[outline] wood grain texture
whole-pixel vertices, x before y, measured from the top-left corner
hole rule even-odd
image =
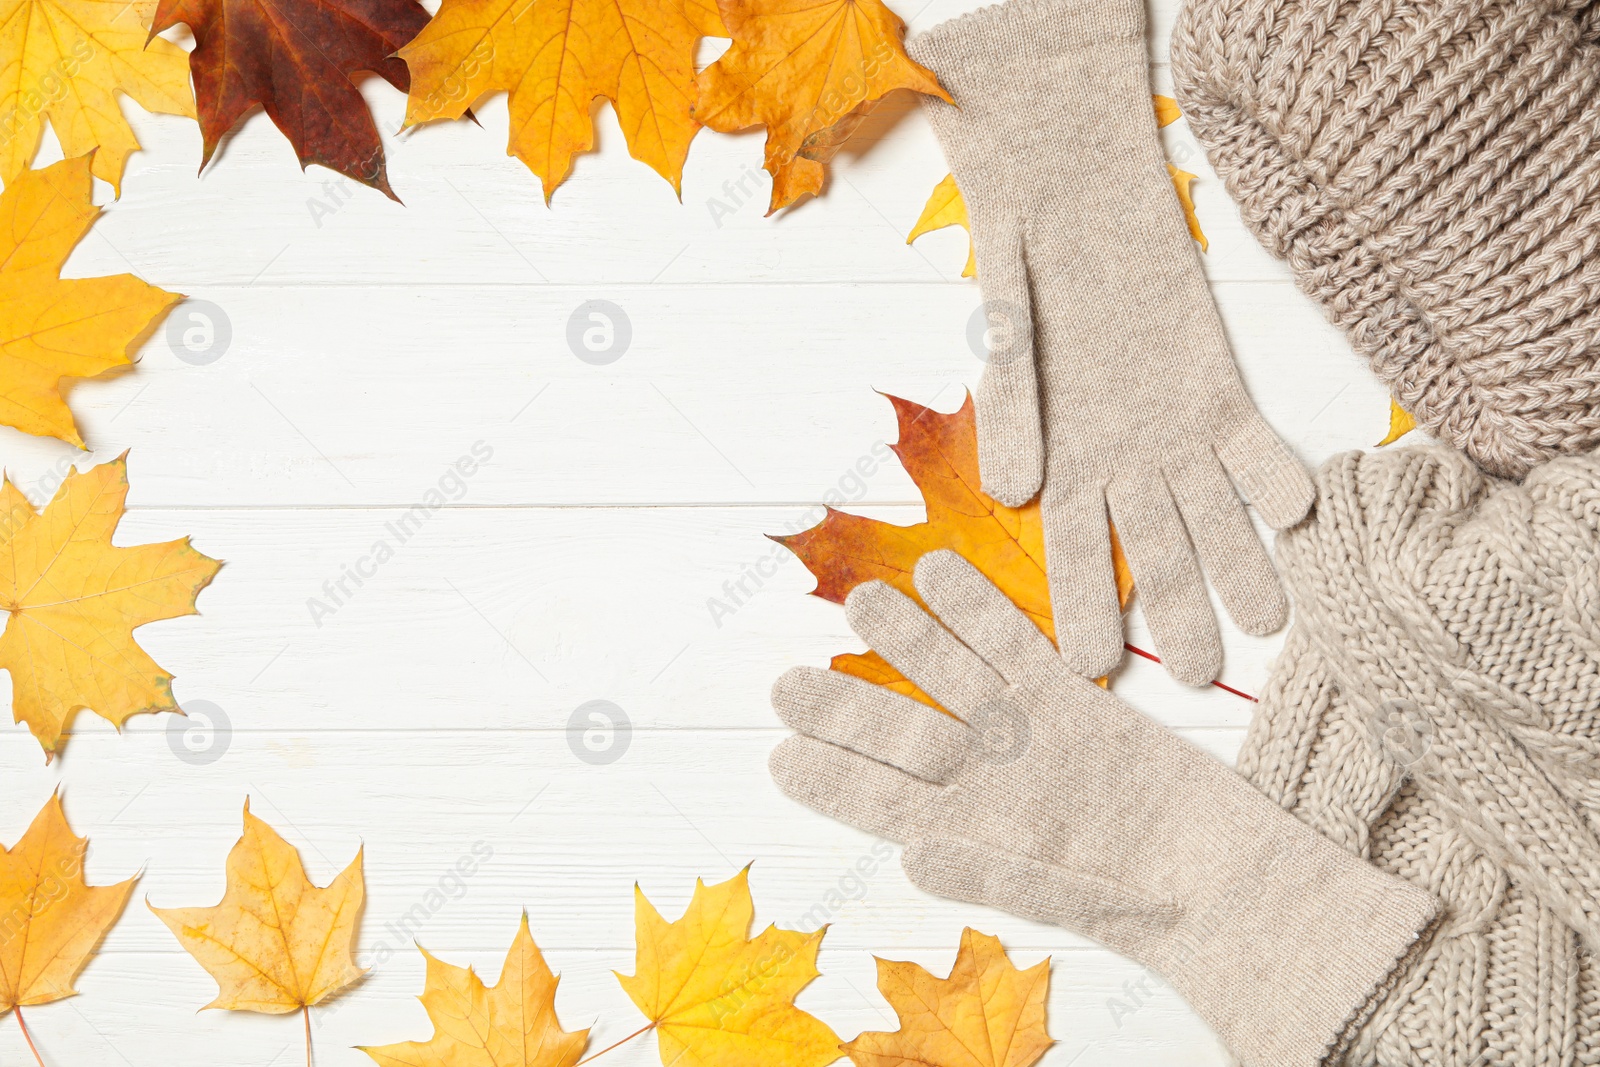
[[[814,523],[824,498],[897,523],[922,518],[910,480],[881,454],[894,418],[876,388],[950,411],[981,372],[964,336],[979,291],[959,278],[966,238],[955,231],[903,240],[946,164],[914,104],[892,99],[838,158],[824,198],[768,220],[759,136],[701,135],[689,156],[682,204],[649,168],[630,159],[610,111],[598,115],[599,144],[545,209],[534,177],[503,153],[504,99],[479,109],[484,128],[458,122],[394,136],[404,107],[398,94],[374,78],[361,86],[379,121],[400,206],[316,167],[302,174],[288,145],[259,113],[195,176],[201,141],[195,124],[128,110],[145,149],[131,158],[123,192],[66,266],[67,277],[126,271],[223,309],[232,341],[212,363],[186,363],[159,333],[127,375],[77,384],[69,399],[98,461],[130,448],[131,505],[118,544],[189,536],[226,565],[191,617],[141,629],[139,642],[178,675],[173,689],[187,707],[221,709],[232,727],[215,733],[165,717],[134,720],[122,736],[87,716],[60,763],[47,769],[22,727],[0,727],[0,840],[12,841],[57,784],[75,827],[92,838],[91,881],[145,872],[138,890],[159,906],[214,904],[244,797],[301,849],[312,878],[322,883],[363,843],[370,899],[360,940],[374,973],[315,1017],[318,1067],[368,1064],[351,1046],[426,1037],[421,960],[410,940],[493,978],[522,907],[562,984],[557,1006],[569,1027],[594,1025],[596,1049],[643,1025],[608,971],[631,969],[632,882],[675,917],[699,876],[722,880],[750,860],[759,923],[832,922],[817,981],[799,1001],[845,1036],[894,1025],[873,984],[872,952],[947,971],[964,924],[1000,935],[1022,966],[1053,953],[1050,1066],[1224,1065],[1229,1059],[1173,992],[1137,967],[1064,932],[919,894],[869,838],[788,803],[766,778],[765,755],[782,735],[766,693],[783,669],[861,647],[797,562],[762,536]],[[1200,177],[1193,190],[1212,248],[1204,261],[1250,388],[1266,415],[1309,463],[1380,439],[1388,419],[1386,394],[1246,231],[1181,121],[1164,131],[1173,160]],[[303,1056],[298,1020],[202,1013],[213,986],[145,909],[134,906],[79,982],[84,996],[28,1013],[48,1063],[281,1067]],[[1119,696],[1231,761],[1251,706],[1220,691],[1185,691],[1153,665],[1133,659],[1113,682]],[[592,299],[623,307],[633,331],[627,352],[605,366],[579,360],[566,339],[572,313]],[[0,463],[34,497],[49,494],[74,452],[0,429]],[[632,721],[628,749],[612,764],[585,763],[580,705],[610,700]],[[1281,638],[1250,638],[1224,623],[1228,683],[1258,692]],[[975,4],[939,0],[898,12],[922,30]],[[1161,60],[1177,0],[1155,0],[1152,51]],[[433,489],[446,503],[398,537],[388,531]],[[653,1045],[640,1041],[606,1057],[616,1067],[657,1063]],[[2,1020],[0,1063],[28,1062],[19,1032]],[[369,574],[333,602],[326,590],[366,557]],[[480,441],[494,452],[467,477],[449,473]],[[476,845],[493,853],[464,878],[451,873]],[[1148,641],[1136,607],[1129,639]]]

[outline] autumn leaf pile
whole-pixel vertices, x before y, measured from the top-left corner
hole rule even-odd
[[[571,170],[573,156],[593,148],[592,105],[602,98],[615,108],[631,152],[679,190],[689,145],[702,125],[721,131],[766,128],[765,166],[774,177],[773,209],[821,190],[827,147],[848,134],[857,110],[900,88],[946,97],[933,75],[904,55],[901,21],[879,0],[678,0],[445,0],[432,18],[416,0],[141,0],[116,5],[89,0],[2,0],[0,47],[0,181],[8,185],[30,167],[48,122],[69,159],[93,154],[94,174],[119,187],[128,155],[139,146],[117,100],[124,94],[148,110],[197,117],[203,134],[201,167],[210,162],[224,135],[257,107],[264,110],[305,164],[318,163],[392,196],[380,135],[354,79],[370,71],[407,95],[406,125],[464,117],[475,102],[490,93],[509,93],[509,149],[539,177],[547,201]],[[731,47],[708,70],[696,73],[695,54],[701,37],[731,38]],[[187,24],[196,42],[191,55],[156,34]]]

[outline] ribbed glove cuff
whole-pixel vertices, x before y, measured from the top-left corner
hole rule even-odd
[[[1244,1064],[1280,1067],[1314,1067],[1335,1062],[1376,1007],[1391,990],[1413,955],[1422,950],[1439,913],[1437,901],[1427,891],[1379,871],[1306,828],[1295,826],[1276,849],[1265,844],[1254,875],[1224,888],[1205,910],[1191,914],[1168,950],[1169,959],[1152,962],[1225,1038]]]
[[[1143,0],[1007,0],[947,21],[926,32],[908,38],[905,43],[908,54],[919,63],[935,71],[960,107],[959,86],[994,74],[995,54],[1022,55],[1059,51],[1111,41],[1143,41],[1146,21]],[[1049,71],[1038,70],[1040,80],[1049,79]]]

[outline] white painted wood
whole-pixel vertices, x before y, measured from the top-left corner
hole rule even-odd
[[[764,757],[781,736],[766,695],[781,670],[859,647],[837,607],[806,595],[812,579],[765,535],[804,528],[826,498],[897,524],[922,518],[912,483],[883,452],[896,430],[880,389],[951,411],[981,370],[964,338],[979,292],[959,276],[966,238],[950,230],[905,246],[904,235],[946,166],[914,102],[889,100],[836,163],[824,198],[767,220],[759,135],[701,135],[691,154],[682,199],[627,153],[609,110],[599,113],[600,143],[546,209],[533,176],[504,153],[504,99],[480,107],[482,126],[448,124],[399,135],[400,95],[368,80],[403,207],[316,169],[302,175],[272,124],[256,114],[200,176],[195,125],[126,108],[146,147],[66,273],[80,276],[129,271],[222,309],[233,339],[219,359],[195,366],[158,333],[130,374],[77,385],[71,396],[93,456],[0,429],[0,462],[35,499],[47,497],[69,465],[131,452],[132,509],[118,537],[125,544],[184,536],[228,563],[193,616],[139,632],[191,710],[219,709],[232,725],[214,732],[163,717],[133,722],[122,736],[85,715],[61,760],[47,768],[23,727],[0,728],[0,840],[13,841],[53,788],[62,787],[75,828],[92,837],[91,878],[105,882],[143,870],[139,893],[164,906],[215,902],[244,798],[295,842],[321,882],[364,845],[370,898],[361,938],[372,976],[315,1018],[319,1067],[369,1063],[353,1046],[425,1037],[421,963],[408,938],[493,977],[523,908],[564,982],[558,1005],[568,1026],[594,1025],[596,1049],[641,1025],[608,971],[631,970],[633,881],[676,916],[699,876],[721,880],[751,861],[760,922],[831,924],[817,981],[801,1000],[845,1036],[894,1024],[873,986],[872,952],[947,970],[964,924],[1001,935],[1022,964],[1053,953],[1050,1065],[1226,1064],[1228,1056],[1173,993],[1133,965],[1064,932],[919,894],[866,836],[795,807],[769,784]],[[1246,378],[1262,409],[1309,463],[1378,440],[1387,425],[1386,394],[1248,233],[1181,122],[1165,131],[1170,157],[1199,176],[1194,192],[1212,248],[1204,260]],[[202,1012],[212,984],[141,904],[134,904],[81,979],[82,997],[27,1012],[48,1063],[267,1067],[303,1057],[298,1020]],[[1249,721],[1250,704],[1216,690],[1188,691],[1136,658],[1114,680],[1119,695],[1229,761]],[[601,367],[578,359],[566,338],[573,311],[597,298],[625,309],[633,338],[622,358]],[[633,729],[627,751],[609,766],[586,763],[573,712],[594,699],[623,708]],[[329,590],[431,487],[453,497],[358,587]],[[1258,692],[1281,638],[1252,638],[1224,623],[1228,682]],[[478,842],[493,856],[424,919],[398,925]],[[1171,84],[1162,60],[1177,0],[1155,0],[1152,42],[1157,87]],[[961,12],[968,0],[938,0],[904,14],[915,31]],[[19,1032],[0,1024],[0,1064],[27,1061]],[[658,1062],[644,1040],[608,1056],[618,1066]],[[475,446],[493,454],[457,483],[446,472]],[[1129,639],[1149,642],[1136,608]],[[737,607],[719,621],[710,599]]]

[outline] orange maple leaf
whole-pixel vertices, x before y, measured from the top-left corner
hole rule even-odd
[[[74,980],[96,950],[103,936],[122,914],[137,876],[111,886],[88,886],[83,870],[89,841],[72,833],[57,793],[45,804],[21,839],[9,849],[0,846],[0,998],[0,1015],[28,1006],[44,1004],[75,995]]]
[[[510,128],[508,152],[519,157],[541,180],[546,202],[571,171],[573,157],[594,147],[593,107],[598,97],[612,101],[632,155],[651,166],[679,191],[685,157],[699,126],[691,114],[695,93],[694,49],[700,36],[725,34],[715,4],[702,0],[564,0],[537,4],[530,0],[443,0],[436,16],[397,54],[408,65],[412,79],[405,125],[461,117],[478,98],[495,91],[509,92]]]
[[[821,189],[825,160],[818,157],[833,137],[824,133],[850,117],[862,105],[901,87],[950,100],[933,73],[910,59],[903,50],[903,22],[879,0],[723,0],[721,11],[734,44],[701,74],[694,118],[712,130],[732,132],[756,126],[768,128],[764,167],[775,177],[770,212]]]
[[[880,579],[915,598],[912,574],[916,561],[928,552],[948,547],[967,558],[998,586],[1053,642],[1055,635],[1045,565],[1043,525],[1037,498],[1020,508],[1008,508],[984,494],[980,487],[974,405],[969,394],[960,410],[948,415],[889,395],[899,422],[899,442],[891,446],[924,498],[928,518],[924,522],[905,527],[829,509],[822,523],[802,533],[771,538],[794,552],[818,580],[813,595],[842,605],[851,590],[863,582]],[[864,653],[833,656],[832,668],[894,689],[937,708],[938,704],[871,651]],[[1119,598],[1125,607],[1132,591],[1132,578],[1113,529],[1112,550]]]

